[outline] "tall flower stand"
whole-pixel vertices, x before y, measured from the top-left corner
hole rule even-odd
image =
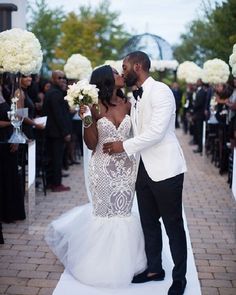
[[[27,173],[26,184],[27,207],[26,210],[28,218],[29,230],[30,233],[31,231],[31,227],[33,223],[35,215],[35,203],[36,205],[35,198],[35,188],[36,168],[36,144],[35,140],[34,140],[27,142],[28,148],[28,163],[26,173]]]

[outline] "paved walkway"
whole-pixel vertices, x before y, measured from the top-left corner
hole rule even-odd
[[[236,295],[236,203],[227,184],[227,177],[219,175],[218,171],[207,158],[192,153],[192,148],[188,144],[190,138],[178,130],[178,135],[185,154],[188,166],[188,172],[185,177],[184,194],[184,205],[197,268],[203,295]],[[50,221],[69,209],[87,202],[84,184],[82,165],[70,167],[70,178],[65,178],[64,184],[72,186],[72,191],[63,193],[48,193],[45,198],[41,192],[37,192],[36,199],[37,200],[35,221],[29,225],[29,221],[19,222],[12,224],[4,224],[3,229],[5,244],[0,246],[0,294],[47,295],[51,295],[64,268],[48,248],[44,241],[43,234],[45,227]]]

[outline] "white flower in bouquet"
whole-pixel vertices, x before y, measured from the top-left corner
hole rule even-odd
[[[229,59],[229,63],[232,68],[232,74],[235,78],[236,76],[236,44],[234,44],[233,49],[233,53],[230,55]]]
[[[175,60],[151,60],[151,66],[150,71],[152,72],[159,71],[172,70],[176,70],[176,69],[178,66],[178,62]]]
[[[89,84],[88,80],[84,79],[79,81],[78,82],[68,86],[67,94],[65,98],[68,102],[71,107],[77,107],[81,105],[85,105],[87,106],[92,104],[96,104],[98,109],[98,91],[99,91],[96,85],[90,84]],[[84,114],[84,121],[85,125],[91,125],[93,121],[92,118],[91,113],[89,110],[88,114]]]
[[[189,83],[193,84],[197,82],[197,80],[202,78],[202,69],[197,65],[193,62],[189,61],[185,61],[178,66],[177,73],[177,77],[179,80],[183,80],[187,83]]]
[[[204,63],[203,68],[203,82],[208,83],[216,84],[219,83],[226,83],[229,77],[230,72],[228,64],[226,63],[222,60],[215,58],[216,59],[209,60]]]
[[[121,60],[113,61],[115,60],[106,60],[104,64],[106,65],[110,65],[111,67],[115,69],[121,74],[122,72],[122,65],[123,61]]]
[[[88,58],[80,54],[72,54],[71,57],[69,57],[64,67],[64,71],[68,79],[74,79],[78,80],[89,79],[92,72],[92,68],[91,63]]]
[[[78,82],[68,86],[67,94],[65,98],[68,102],[71,107],[76,107],[74,106],[85,104],[83,105],[97,104],[98,102],[98,88],[95,86],[97,85],[89,84],[88,80],[84,79],[85,80],[78,81]]]
[[[38,73],[42,65],[43,56],[40,43],[33,33],[17,28],[12,29],[4,31],[0,33],[0,72],[20,73],[24,75],[28,75]]]

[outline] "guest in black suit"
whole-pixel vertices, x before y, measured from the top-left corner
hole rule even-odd
[[[62,175],[63,151],[65,142],[69,142],[71,138],[70,129],[70,118],[68,108],[64,99],[65,93],[67,86],[65,75],[62,71],[57,70],[52,73],[52,77],[51,79],[52,85],[48,92],[46,93],[43,105],[43,113],[47,116],[46,133],[46,146],[48,154],[49,162],[49,167],[47,175],[47,186],[51,188],[53,192],[59,192],[66,191],[70,190],[70,187],[63,186],[61,181]]]
[[[180,127],[179,122],[179,113],[181,108],[182,98],[182,92],[180,88],[178,83],[176,82],[175,81],[172,85],[171,89],[173,93],[175,99],[176,107],[176,113],[175,128],[179,128]]]
[[[207,92],[203,85],[202,81],[199,79],[197,82],[197,89],[193,107],[193,118],[195,126],[195,136],[196,142],[198,146],[193,152],[198,153],[202,154],[203,145],[202,141],[203,133],[203,123],[205,119],[205,109],[207,98]]]

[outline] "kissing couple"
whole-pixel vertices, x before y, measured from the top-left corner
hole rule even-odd
[[[164,280],[165,274],[162,264],[162,235],[160,219],[161,217],[169,240],[170,250],[174,265],[172,272],[173,281],[168,290],[168,295],[183,295],[186,285],[187,252],[186,237],[183,223],[182,210],[182,194],[184,175],[186,168],[184,156],[175,134],[175,100],[171,90],[166,84],[154,80],[149,74],[150,60],[147,54],[141,51],[136,51],[128,54],[123,61],[123,72],[121,76],[117,70],[107,65],[99,67],[92,72],[90,83],[96,85],[99,90],[98,111],[95,105],[90,108],[93,120],[88,124],[84,121],[84,141],[88,148],[93,151],[88,168],[88,181],[92,199],[91,203],[74,208],[51,223],[46,231],[46,241],[70,273],[81,283],[95,287],[114,288],[123,288],[132,283],[141,283]],[[129,100],[122,90],[125,86],[135,88],[134,97]],[[136,190],[139,216],[131,211]],[[88,106],[81,106],[80,111],[80,117],[84,120],[84,114],[88,112]]]

